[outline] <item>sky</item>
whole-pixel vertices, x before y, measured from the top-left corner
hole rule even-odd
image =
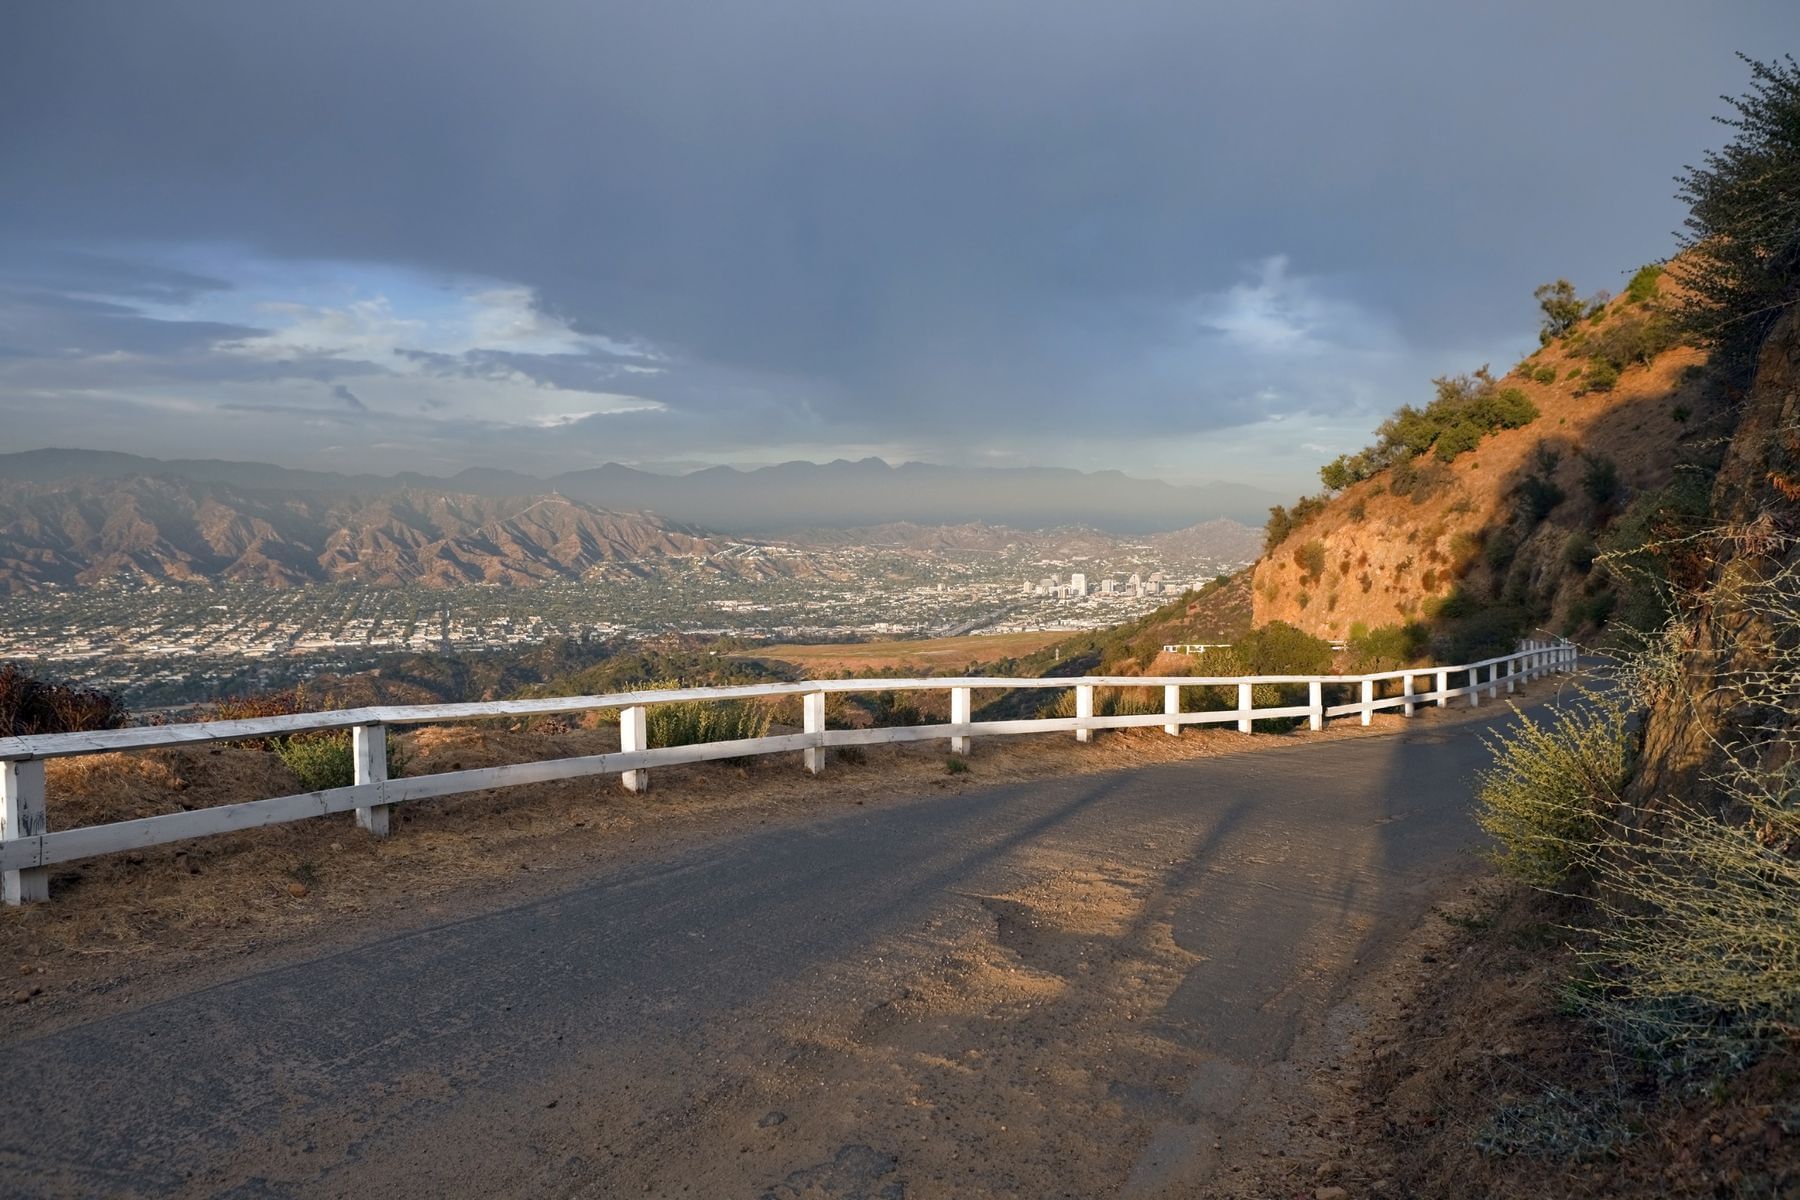
[[[1742,93],[1749,75],[1733,55],[1800,52],[1800,9],[1789,0],[1158,2],[691,0],[310,0],[286,3],[57,0],[0,7],[0,449],[69,446],[381,473],[495,466],[546,474],[615,460],[659,471],[838,457],[1121,470],[1180,483],[1226,480],[1297,492],[1398,405],[1428,399],[1433,375],[1510,364],[1535,345],[1534,286],[1557,277],[1608,290],[1674,247],[1674,174],[1723,141],[1721,93]]]

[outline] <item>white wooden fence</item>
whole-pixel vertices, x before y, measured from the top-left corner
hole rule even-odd
[[[856,679],[651,691],[585,697],[355,709],[242,720],[127,728],[95,732],[0,738],[0,875],[7,904],[48,899],[48,869],[51,865],[114,852],[354,810],[358,824],[375,836],[386,836],[393,805],[431,797],[619,772],[627,790],[643,791],[652,768],[736,757],[799,751],[807,771],[822,772],[829,747],[947,739],[954,753],[967,753],[972,737],[1068,731],[1085,743],[1097,729],[1161,726],[1171,736],[1188,724],[1233,723],[1245,734],[1259,718],[1306,718],[1315,731],[1332,717],[1357,714],[1366,726],[1378,710],[1401,708],[1409,717],[1420,704],[1443,706],[1462,696],[1471,706],[1543,675],[1572,669],[1577,651],[1570,643],[1527,642],[1515,653],[1461,666],[1417,668],[1355,676],[1147,677]],[[348,728],[353,736],[355,783],[349,786],[52,832],[46,812],[45,760],[55,757],[192,745]],[[621,748],[619,752],[388,779],[385,730],[390,726],[610,710],[620,710]],[[647,745],[647,708],[658,704],[790,696],[802,698],[803,732],[653,749]],[[824,701],[829,693],[948,690],[949,724],[827,730]],[[974,690],[1073,689],[1076,716],[972,721]],[[1163,713],[1095,716],[1097,687],[1164,689]],[[1180,690],[1193,686],[1236,687],[1237,706],[1223,710],[1183,712]],[[1252,689],[1261,684],[1308,685],[1307,704],[1255,708]],[[1352,690],[1355,700],[1327,705],[1325,688]],[[1377,698],[1378,684],[1399,680],[1398,695]],[[1436,686],[1417,691],[1421,678]]]

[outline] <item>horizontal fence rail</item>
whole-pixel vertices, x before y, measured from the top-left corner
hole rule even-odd
[[[1570,642],[1533,641],[1514,653],[1459,666],[1410,668],[1362,675],[994,677],[825,680],[476,703],[373,707],[248,719],[0,738],[0,884],[7,904],[48,899],[48,867],[88,857],[349,811],[371,835],[386,836],[393,805],[432,797],[616,773],[633,793],[645,790],[653,768],[757,755],[800,751],[806,771],[820,773],[829,748],[948,739],[954,753],[968,753],[972,737],[1072,731],[1084,743],[1095,730],[1159,727],[1174,736],[1186,725],[1229,724],[1248,734],[1258,719],[1305,719],[1315,731],[1331,718],[1356,714],[1366,726],[1377,711],[1399,708],[1410,717],[1421,704],[1443,707],[1460,697],[1472,706],[1539,677],[1572,670],[1578,652]],[[348,786],[52,832],[47,820],[45,761],[56,757],[197,745],[348,729],[352,735],[355,782]],[[385,740],[388,727],[603,711],[619,712],[621,749],[617,752],[389,779]],[[660,704],[787,697],[800,696],[803,732],[651,749],[648,743],[647,709]],[[825,698],[832,694],[930,690],[950,693],[949,723],[827,730]],[[973,721],[973,691],[1073,690],[1075,716]],[[1095,716],[1097,688],[1164,690],[1163,712]],[[1235,689],[1237,704],[1227,709],[1183,711],[1181,689],[1200,686]],[[1308,702],[1258,708],[1253,700],[1259,685],[1307,685]],[[1327,705],[1324,689],[1354,689],[1355,700]],[[1398,695],[1377,697],[1379,684],[1400,681]]]

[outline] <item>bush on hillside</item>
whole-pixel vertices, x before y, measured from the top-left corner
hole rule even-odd
[[[1377,444],[1353,454],[1343,455],[1321,468],[1321,481],[1329,491],[1339,491],[1391,467],[1399,475],[1407,464],[1429,452],[1442,462],[1448,462],[1476,448],[1484,437],[1498,430],[1520,428],[1539,417],[1539,410],[1519,387],[1500,387],[1486,365],[1471,374],[1433,379],[1435,398],[1422,409],[1406,404],[1379,427]],[[1397,494],[1407,494],[1412,488],[1395,487]]]
[[[1677,344],[1679,335],[1676,325],[1667,315],[1653,308],[1624,314],[1589,339],[1586,348],[1591,361],[1608,365],[1616,372],[1621,372],[1630,366],[1648,364],[1657,356]]]
[[[1300,546],[1293,554],[1294,561],[1303,571],[1306,579],[1315,581],[1323,575],[1326,567],[1326,550],[1324,544],[1317,539],[1312,539]]]
[[[1380,626],[1372,629],[1359,622],[1352,626],[1347,643],[1350,659],[1347,669],[1353,673],[1374,672],[1397,669],[1419,660],[1425,653],[1429,640],[1426,629],[1419,623]]]
[[[1527,476],[1516,485],[1514,490],[1515,510],[1516,518],[1526,530],[1532,529],[1548,517],[1552,511],[1566,499],[1566,493],[1551,479],[1545,475],[1532,474]]]
[[[1620,374],[1619,370],[1609,362],[1603,359],[1596,359],[1591,362],[1582,377],[1582,382],[1576,390],[1576,395],[1584,395],[1595,392],[1606,393],[1610,392],[1616,387]]]
[[[308,792],[350,786],[356,783],[353,736],[347,729],[323,732],[298,734],[268,740],[265,745],[274,752]],[[404,749],[390,731],[386,736],[387,778],[400,778],[405,772],[408,760]]]
[[[1663,265],[1654,263],[1643,266],[1633,275],[1626,288],[1624,295],[1627,301],[1632,304],[1643,304],[1657,297],[1658,283],[1663,273]]]
[[[1605,824],[1615,813],[1629,772],[1630,714],[1617,701],[1595,696],[1581,704],[1555,710],[1543,724],[1526,713],[1488,741],[1495,764],[1477,777],[1478,824],[1499,843],[1495,861],[1509,875],[1540,888],[1563,888],[1578,871],[1594,866],[1593,853]]]
[[[1583,490],[1594,505],[1599,509],[1609,505],[1619,497],[1623,487],[1616,463],[1603,455],[1584,454],[1582,481]]]
[[[26,675],[13,663],[0,664],[0,736],[19,736],[88,731],[119,728],[127,722],[129,713],[122,702],[115,694],[36,679]]]
[[[771,721],[767,709],[753,701],[727,700],[723,701],[685,701],[650,705],[646,713],[647,742],[653,748],[669,747],[758,738],[766,735]]]
[[[1312,496],[1299,499],[1291,509],[1278,504],[1271,507],[1269,518],[1265,525],[1264,552],[1271,552],[1296,531],[1311,521],[1323,511],[1327,503],[1324,496]]]

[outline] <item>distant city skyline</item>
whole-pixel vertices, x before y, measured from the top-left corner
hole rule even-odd
[[[1534,345],[1533,286],[1566,275],[1583,293],[1618,288],[1636,265],[1669,252],[1681,214],[1670,177],[1723,139],[1710,119],[1746,78],[1733,53],[1791,49],[1800,26],[1788,2],[1519,3],[1482,9],[1414,3],[863,4],[800,0],[754,5],[324,0],[299,7],[177,0],[152,5],[67,0],[8,8],[0,25],[0,414],[8,450],[65,446],[345,471],[449,473],[475,465],[549,474],[615,461],[660,472],[836,458],[1123,471],[1183,485],[1218,480],[1295,493],[1399,404],[1427,399],[1432,375],[1507,365]]]

